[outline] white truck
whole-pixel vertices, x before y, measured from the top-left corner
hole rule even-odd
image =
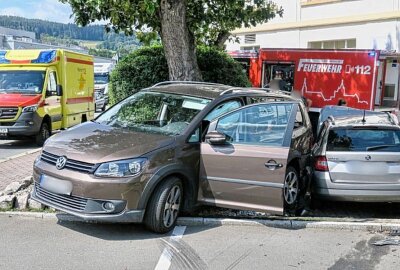
[[[96,110],[100,109],[104,111],[109,101],[108,93],[109,83],[109,79],[111,72],[116,64],[110,62],[108,63],[95,63],[94,66],[94,82],[96,101]]]

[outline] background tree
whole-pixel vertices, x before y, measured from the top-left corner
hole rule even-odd
[[[113,28],[117,31],[123,31],[127,34],[133,34],[134,30],[149,29],[156,32],[160,35],[168,65],[169,80],[203,80],[196,58],[196,39],[205,43],[220,46],[229,36],[229,32],[239,26],[254,26],[259,23],[263,23],[276,16],[282,14],[282,9],[272,2],[265,0],[139,0],[89,0],[85,1],[79,0],[60,0],[61,2],[70,4],[75,15],[75,19],[78,24],[86,25],[97,20],[104,20],[109,21],[108,28]]]
[[[142,47],[134,51],[118,62],[111,75],[109,92],[111,104],[114,104],[144,88],[151,86],[159,82],[168,80],[168,68],[162,45],[157,45],[150,47]],[[229,56],[227,53],[212,47],[207,46],[199,46],[196,51],[198,62],[204,81],[219,83],[232,86],[245,87],[251,85],[247,75],[242,65]]]

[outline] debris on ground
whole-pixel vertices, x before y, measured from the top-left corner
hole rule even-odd
[[[386,239],[377,241],[372,243],[373,245],[377,246],[394,245],[400,245],[400,239],[398,238],[388,238]]]

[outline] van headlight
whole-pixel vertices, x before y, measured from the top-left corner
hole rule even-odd
[[[23,108],[22,111],[23,112],[35,112],[37,110],[38,106],[39,105],[34,105],[32,106],[28,106]]]
[[[133,176],[137,175],[141,173],[147,160],[148,159],[142,158],[133,159],[125,160],[102,163],[97,169],[94,174],[95,176],[102,177],[126,177]]]

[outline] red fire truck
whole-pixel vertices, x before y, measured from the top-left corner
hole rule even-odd
[[[230,52],[230,56],[243,63],[249,73],[249,77],[254,87],[263,87],[291,91],[300,91],[301,95],[312,101],[310,111],[319,111],[324,105],[337,105],[340,99],[346,100],[348,106],[361,109],[393,111],[399,109],[399,87],[400,55],[393,52],[374,50],[325,50],[303,49],[261,49],[257,52],[246,52],[240,51]]]

